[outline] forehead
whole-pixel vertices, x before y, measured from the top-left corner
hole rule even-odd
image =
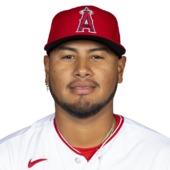
[[[81,51],[83,49],[87,50],[90,49],[103,47],[107,49],[108,53],[115,57],[119,59],[118,55],[111,49],[107,46],[99,42],[90,40],[71,40],[73,41],[68,41],[61,44],[57,46],[51,50],[49,55],[51,55],[52,52],[57,52],[58,50],[61,46],[74,48]]]
[[[57,51],[61,46],[74,48],[77,49],[81,48],[82,50],[82,48],[87,49],[97,48],[102,47],[106,48],[108,52],[115,54],[116,53],[107,46],[99,42],[90,40],[71,40],[73,41],[68,41],[61,44],[57,46],[50,51],[50,53],[53,51]]]

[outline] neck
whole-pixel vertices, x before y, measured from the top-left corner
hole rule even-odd
[[[100,145],[103,140],[108,132],[112,126],[113,125],[115,129],[116,121],[116,120],[113,114],[113,101],[111,101],[99,112],[95,115],[91,117],[84,119],[82,119],[76,118],[70,115],[66,112],[59,106],[56,103],[55,106],[56,110],[55,114],[55,119],[57,127],[62,135],[69,144],[74,147],[83,148],[87,148],[94,147]]]

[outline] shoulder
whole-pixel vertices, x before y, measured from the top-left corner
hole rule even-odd
[[[24,162],[26,160],[30,160],[30,156],[31,154],[36,152],[35,151],[40,144],[42,150],[43,146],[43,142],[41,145],[39,141],[44,141],[44,140],[52,127],[53,127],[53,120],[55,115],[51,113],[51,115],[45,117],[37,121],[32,125],[16,132],[0,140],[0,169],[11,169],[11,167],[15,169],[23,169],[22,164],[20,164],[20,162]],[[27,162],[24,164],[28,164],[28,162]]]
[[[167,137],[143,125],[128,118],[124,117],[124,123],[122,129],[122,134],[126,135],[128,141],[129,138],[129,142],[134,143],[138,142],[142,147],[142,145],[150,149],[151,150],[156,148],[158,150],[160,149],[165,151],[169,153],[170,156],[170,138]]]
[[[167,137],[141,124],[128,118],[124,117],[121,116],[123,121],[123,123],[119,131],[115,137],[115,141],[113,139],[109,147],[108,145],[110,155],[108,156],[112,155],[112,154],[114,150],[114,153],[118,153],[115,159],[120,160],[127,158],[126,161],[133,162],[133,163],[136,167],[136,169],[138,169],[137,167],[146,167],[143,169],[166,169],[166,167],[169,167],[170,163],[170,138]]]
[[[35,123],[28,127],[22,129],[9,135],[4,138],[0,140],[0,149],[2,145],[6,143],[9,143],[10,141],[14,142],[16,140],[29,136],[36,132],[41,130],[50,124],[53,123],[53,120],[55,116],[55,114],[51,114],[47,116],[35,122]]]

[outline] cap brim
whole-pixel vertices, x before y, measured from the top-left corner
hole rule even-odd
[[[125,52],[126,51],[124,47],[108,39],[102,37],[89,35],[75,35],[73,36],[65,37],[52,42],[52,43],[49,44],[45,46],[45,50],[46,50],[48,55],[50,54],[51,50],[52,50],[59,45],[65,42],[75,40],[92,40],[103,44],[107,46],[111,49],[117,54],[120,59],[121,57]]]

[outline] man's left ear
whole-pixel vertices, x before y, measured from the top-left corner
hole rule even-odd
[[[123,79],[123,75],[126,62],[126,58],[127,57],[123,56],[118,60],[118,83],[122,83]]]
[[[126,68],[127,68],[128,58],[128,56],[124,55],[122,57],[123,67]]]

